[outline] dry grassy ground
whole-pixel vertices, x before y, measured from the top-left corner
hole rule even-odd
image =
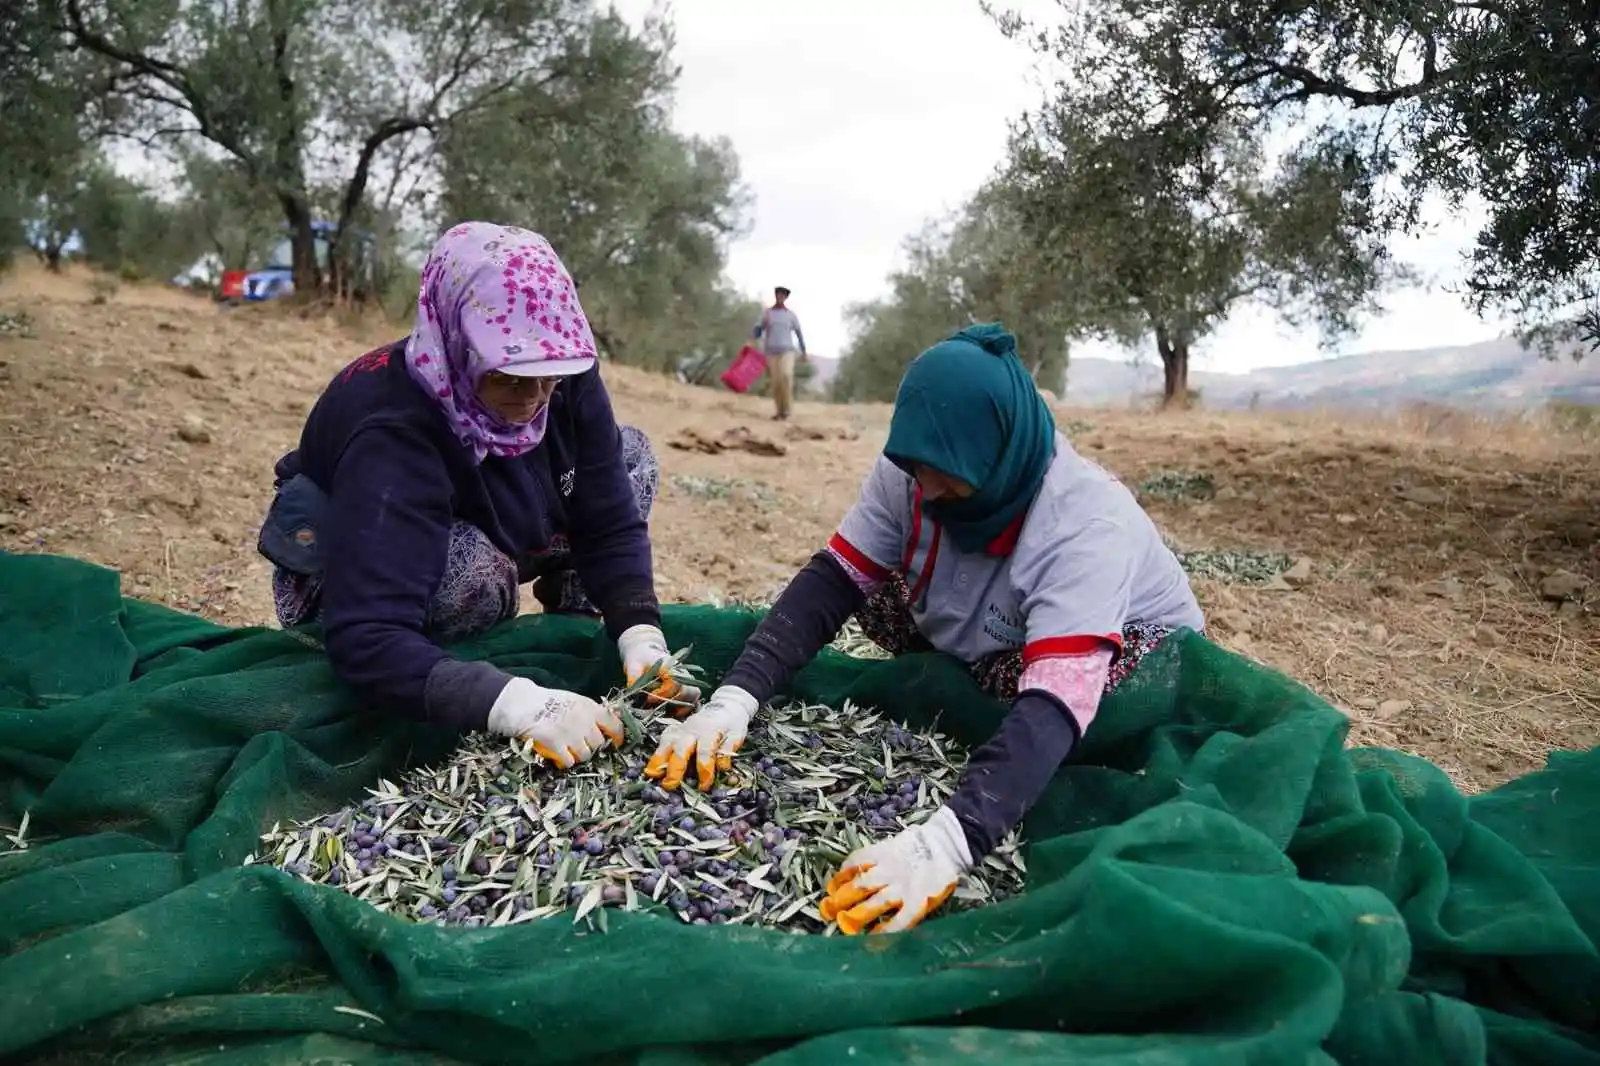
[[[1439,415],[1391,420],[1061,410],[1078,447],[1135,486],[1165,470],[1208,475],[1215,492],[1204,499],[1151,499],[1148,508],[1180,548],[1279,553],[1310,562],[1308,579],[1253,585],[1197,576],[1195,584],[1220,642],[1299,678],[1352,715],[1354,741],[1409,748],[1436,761],[1473,789],[1537,767],[1551,748],[1600,744],[1600,639],[1580,593],[1560,608],[1540,592],[1553,572],[1569,572],[1575,586],[1600,587],[1599,479],[1592,444],[1526,426]],[[296,439],[304,413],[334,369],[393,331],[366,324],[300,317],[272,307],[224,310],[174,291],[127,285],[96,303],[86,276],[55,278],[27,268],[0,283],[0,311],[29,315],[35,337],[0,335],[0,549],[71,554],[120,569],[127,592],[235,624],[272,624],[266,566],[253,550],[256,527],[270,494],[272,464]],[[616,368],[607,373],[620,416],[651,434],[662,456],[664,484],[653,522],[661,593],[669,601],[768,596],[818,547],[846,509],[885,432],[886,408],[801,405],[794,427],[774,429],[763,402],[689,387]],[[735,448],[714,454],[668,446],[686,431],[777,444],[782,456]]]

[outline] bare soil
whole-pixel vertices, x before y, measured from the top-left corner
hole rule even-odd
[[[1179,548],[1280,553],[1309,563],[1306,579],[1255,585],[1198,577],[1194,582],[1218,642],[1297,678],[1351,715],[1352,741],[1404,748],[1439,762],[1466,789],[1479,789],[1540,766],[1550,750],[1600,744],[1600,637],[1584,599],[1600,586],[1600,477],[1591,443],[1532,426],[1428,411],[1397,419],[1057,409],[1080,449],[1135,486],[1164,471],[1207,474],[1216,491],[1207,498],[1148,501],[1158,523]],[[295,444],[304,415],[332,373],[355,355],[402,332],[392,325],[308,315],[278,307],[226,309],[168,288],[122,285],[112,294],[83,272],[56,277],[26,266],[0,283],[0,312],[29,316],[34,337],[0,334],[0,549],[73,555],[120,570],[126,592],[236,625],[273,625],[267,567],[253,546],[270,495],[273,463]],[[620,417],[650,434],[663,461],[663,490],[652,519],[660,594],[669,602],[771,597],[834,529],[883,440],[888,408],[802,403],[791,425],[771,423],[767,403],[610,367],[606,373]],[[1564,604],[1543,595],[1547,578],[1562,570],[1576,578]]]

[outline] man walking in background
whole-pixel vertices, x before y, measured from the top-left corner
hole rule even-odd
[[[774,304],[766,310],[752,332],[752,336],[761,342],[772,379],[772,393],[776,409],[775,420],[787,420],[791,414],[795,377],[796,352],[803,363],[806,359],[805,344],[797,316],[785,304],[791,290],[781,286],[774,289]]]

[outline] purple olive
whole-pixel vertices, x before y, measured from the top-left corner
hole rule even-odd
[[[697,917],[692,920],[691,924],[699,926],[707,926],[712,923],[707,919],[702,917]]]
[[[618,885],[607,885],[602,891],[602,899],[607,902],[620,902],[624,900],[625,896],[624,889]]]
[[[657,888],[660,882],[661,875],[656,873],[649,873],[642,876],[640,884],[643,891],[646,895],[653,895]]]
[[[678,877],[680,873],[679,867],[674,864],[668,864],[662,868],[662,872],[665,876],[672,877]]]
[[[679,828],[686,831],[692,831],[695,827],[695,822],[692,817],[686,816],[677,823]]]
[[[441,895],[442,900],[447,904],[454,903],[457,898],[457,888],[448,885],[443,888]]]
[[[363,874],[371,874],[373,867],[372,859],[359,859],[357,865],[359,871]]]
[[[714,925],[727,924],[728,918],[725,914],[717,913],[710,918],[710,923]]]
[[[570,885],[567,890],[568,900],[571,903],[579,902],[585,894],[587,890],[585,886],[579,885]]]
[[[487,859],[481,856],[476,856],[471,860],[470,867],[473,873],[480,876],[487,874],[489,869],[489,864]]]
[[[695,860],[694,854],[687,850],[679,850],[674,857],[675,864],[681,867],[692,866]]]
[[[452,881],[456,880],[458,873],[455,863],[451,862],[446,862],[441,869],[442,878],[446,881]]]
[[[675,911],[680,912],[684,912],[688,910],[690,905],[689,899],[686,893],[679,891],[672,894],[669,900],[669,906]]]
[[[436,917],[438,913],[436,908],[430,904],[424,903],[418,909],[418,916],[422,918],[429,919]]]
[[[344,877],[342,869],[338,868],[334,868],[330,873],[328,879],[328,883],[332,885],[339,885],[343,883]]]

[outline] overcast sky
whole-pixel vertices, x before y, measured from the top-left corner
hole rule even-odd
[[[787,285],[813,353],[838,356],[847,344],[844,305],[883,294],[904,239],[929,220],[960,206],[1003,158],[1008,121],[1043,98],[1027,49],[1003,39],[973,0],[678,0],[673,9],[681,70],[675,122],[686,133],[728,136],[739,153],[745,181],[754,195],[753,228],[731,248],[729,274],[740,289],[765,300],[775,284]],[[1385,312],[1342,352],[1467,344],[1497,336],[1504,323],[1481,321],[1437,282],[1431,291],[1409,291],[1388,297]],[[1234,372],[1321,357],[1315,336],[1283,329],[1268,312],[1248,310],[1235,316],[1196,353],[1199,368]],[[1442,224],[1427,238],[1408,242],[1402,256],[1449,286],[1460,280],[1459,256],[1474,231],[1470,223],[1440,213]],[[652,7],[652,0],[618,0],[619,11],[636,18]],[[1048,14],[1054,7],[1048,0],[1020,0],[1012,6]],[[1074,355],[1119,355],[1114,351],[1076,348]]]

